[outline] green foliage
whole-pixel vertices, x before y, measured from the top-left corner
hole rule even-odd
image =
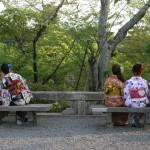
[[[31,99],[31,102],[29,103],[33,104],[37,104],[35,103],[42,104],[52,104],[52,108],[48,111],[51,112],[59,112],[57,113],[61,112],[67,108],[70,107],[69,103],[68,102],[64,100],[62,101],[54,102],[47,100],[42,100],[38,99],[34,100],[36,99]]]
[[[149,56],[150,54],[150,44],[149,43],[145,45],[145,50]]]
[[[75,89],[79,75],[85,51],[88,46],[87,58],[86,57],[79,85],[79,90],[88,90],[89,70],[89,58],[94,57],[98,59],[99,54],[98,49],[98,24],[99,14],[95,4],[98,4],[98,0],[92,1],[90,9],[85,15],[77,9],[74,11],[66,12],[62,10],[55,20],[49,24],[47,19],[56,7],[51,3],[43,5],[43,9],[37,10],[32,7],[20,7],[9,5],[6,10],[0,13],[0,63],[12,63],[14,71],[20,74],[26,78],[30,88],[33,91],[54,91],[61,90],[59,91],[67,90],[71,91]],[[127,37],[117,48],[115,57],[113,57],[107,73],[111,73],[111,63],[119,63],[124,69],[124,74],[126,80],[132,76],[131,69],[134,63],[142,63],[145,67],[144,78],[150,81],[150,62],[149,58],[150,54],[150,43],[149,45],[150,37],[150,16],[148,15],[142,20],[141,24],[138,24],[133,30],[129,32]],[[32,42],[35,35],[42,25],[48,26],[47,28],[37,44],[37,57],[39,81],[37,84],[32,82],[33,75],[32,62]],[[61,102],[54,102],[52,112],[60,112],[69,106],[69,105],[65,100]],[[132,11],[134,12],[135,8],[140,8],[143,2],[127,0],[130,5]],[[109,19],[117,19],[115,25],[121,24],[117,13],[109,15]],[[39,3],[39,0],[33,1],[29,0],[31,4],[35,5]],[[110,39],[114,33],[108,31],[107,38]],[[50,79],[44,84],[41,83],[49,76],[52,75]],[[120,0],[114,0],[116,6],[118,4]],[[43,101],[33,101],[33,103],[43,103]],[[107,28],[111,28],[112,24],[108,24]],[[54,70],[60,65],[57,71]],[[45,101],[45,103],[49,103],[49,101]]]
[[[52,112],[61,112],[70,106],[68,104],[66,101],[59,101],[61,102],[57,102],[53,103],[53,106],[51,110],[49,111]]]
[[[139,26],[135,27],[133,31],[129,32],[129,34],[127,38],[121,43],[117,49],[118,50],[115,57],[112,59],[112,63],[120,63],[124,68],[124,74],[126,79],[127,79],[132,76],[131,67],[132,69],[133,64],[137,63],[141,63],[144,65],[145,69],[144,73],[141,75],[145,78],[149,81],[150,81],[150,68],[149,70],[150,64],[149,66],[150,62],[149,58],[150,54],[150,47],[149,43],[150,37],[149,31],[147,31],[147,27],[145,25],[144,29],[143,27],[137,27]]]
[[[98,58],[99,54],[98,49],[98,10],[95,8],[99,1],[93,1],[89,10],[85,15],[81,14],[80,9],[73,12],[67,12],[61,9],[61,14],[52,22],[49,25],[37,44],[37,57],[39,82],[35,84],[32,81],[33,76],[32,61],[32,41],[37,31],[43,25],[48,25],[47,19],[55,8],[51,3],[43,5],[43,9],[37,10],[30,7],[27,8],[8,5],[7,9],[0,14],[0,63],[12,63],[15,72],[19,73],[27,79],[31,90],[74,90],[78,79],[81,66],[86,47],[88,46],[88,51],[80,81],[79,90],[88,90],[89,64],[88,60],[92,56]],[[150,41],[149,30],[150,18],[148,14],[140,24],[135,27],[133,31],[129,32],[128,36],[117,48],[116,56],[112,59],[112,63],[120,63],[124,68],[124,74],[126,79],[131,76],[131,67],[135,62],[143,63],[145,67],[144,77],[150,81],[149,57],[150,49],[149,41]],[[130,1],[130,6],[133,6],[133,8],[140,7],[142,2]],[[43,85],[42,81],[52,74],[52,78]],[[112,14],[109,19],[116,18],[117,14]],[[112,37],[113,33],[109,32],[108,35],[108,39]],[[29,1],[34,5],[40,1]],[[53,73],[59,64],[61,63],[57,71]],[[57,104],[55,109],[60,110],[59,105]],[[118,3],[122,0],[116,0],[113,2]],[[110,73],[111,64],[107,72]],[[107,28],[111,27],[110,23]]]

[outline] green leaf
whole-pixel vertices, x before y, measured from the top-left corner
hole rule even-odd
[[[115,0],[114,3],[116,3],[121,0]]]
[[[127,0],[128,5],[130,2],[130,0]]]

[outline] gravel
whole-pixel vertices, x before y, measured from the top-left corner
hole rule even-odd
[[[14,121],[14,119],[12,116],[7,118],[6,122],[0,126],[0,150],[150,150],[150,131],[145,131],[142,129],[133,128],[129,127],[116,127],[112,129],[106,128],[104,123],[104,119],[101,117],[96,117],[84,116],[86,117],[68,116],[64,117],[60,116],[38,116],[38,126],[34,127],[28,124],[21,126],[17,126]]]

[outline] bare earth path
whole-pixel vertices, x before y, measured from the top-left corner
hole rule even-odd
[[[100,120],[95,117],[74,117],[76,116],[68,117],[61,117],[57,116],[53,117],[40,116],[38,119],[38,127],[33,127],[29,125],[23,126],[19,126],[15,125],[14,118],[9,118],[6,123],[0,126],[0,150],[150,150],[150,131],[144,131],[143,129],[139,129],[128,127],[116,127],[112,129],[105,128],[104,126],[100,126]]]

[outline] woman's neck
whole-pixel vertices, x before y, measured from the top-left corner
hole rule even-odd
[[[141,75],[134,75],[134,77],[141,77]]]

